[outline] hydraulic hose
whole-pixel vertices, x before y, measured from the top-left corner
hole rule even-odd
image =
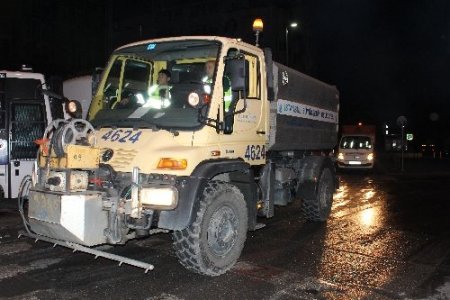
[[[28,197],[28,193],[31,183],[32,183],[32,179],[30,175],[26,175],[21,182],[18,193],[18,209],[20,214],[25,228],[28,233],[32,233],[29,227],[30,225],[25,215],[24,210],[24,205],[27,195]]]

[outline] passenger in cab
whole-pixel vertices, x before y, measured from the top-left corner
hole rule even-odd
[[[206,93],[211,93],[211,86],[213,82],[213,78],[215,71],[216,61],[214,60],[210,60],[205,63],[205,70],[206,76],[202,77],[202,81],[205,85],[204,89]],[[228,112],[230,105],[232,101],[232,94],[230,80],[225,74],[222,81],[223,85],[223,93],[224,107],[226,112]]]
[[[215,66],[216,64],[215,60],[210,60],[205,63],[205,70],[206,76],[203,77],[202,80],[203,83],[212,84],[215,70]]]

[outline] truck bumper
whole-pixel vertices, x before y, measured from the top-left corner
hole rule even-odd
[[[36,233],[40,235],[59,240],[68,241],[87,246],[92,246],[105,243],[107,242],[104,232],[108,225],[107,212],[102,209],[102,195],[99,193],[75,193],[67,194],[59,192],[40,191],[31,189],[29,195],[29,221],[31,229]]]

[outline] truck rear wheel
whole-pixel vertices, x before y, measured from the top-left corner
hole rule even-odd
[[[312,221],[319,221],[323,222],[327,219],[331,211],[332,201],[333,203],[334,184],[333,175],[331,171],[328,167],[324,167],[320,175],[316,194],[314,198],[308,199],[303,199],[302,207],[302,211],[303,215],[307,220]]]
[[[191,225],[185,229],[180,231],[174,231],[172,235],[174,243],[173,243],[176,254],[181,264],[188,269],[197,273],[210,276],[217,276],[223,274],[235,264],[240,255],[243,248],[246,237],[248,225],[248,219],[246,203],[242,194],[237,187],[227,183],[212,181],[206,187],[200,200],[200,205],[195,219]]]

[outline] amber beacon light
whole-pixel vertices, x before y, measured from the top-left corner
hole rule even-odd
[[[258,48],[259,45],[259,36],[260,32],[263,32],[263,23],[262,19],[258,18],[254,20],[253,25],[253,30],[255,33],[256,42],[255,43]]]

